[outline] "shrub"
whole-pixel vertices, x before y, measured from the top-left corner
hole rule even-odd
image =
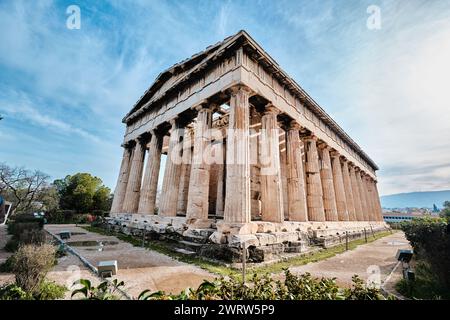
[[[6,252],[13,252],[17,251],[17,250],[19,246],[19,240],[15,239],[16,238],[11,238],[6,244],[4,248]]]
[[[59,285],[53,282],[44,280],[41,284],[39,288],[38,292],[35,297],[38,300],[49,300],[62,299],[68,289],[65,286]]]
[[[26,292],[21,288],[15,284],[6,284],[0,286],[0,300],[28,300],[32,299],[32,296]]]
[[[13,262],[13,258],[11,257],[9,257],[4,263],[0,264],[0,273],[11,273],[13,269],[12,270],[13,266],[12,264]]]
[[[435,282],[436,290],[441,291],[441,295],[450,296],[450,236],[449,227],[445,219],[427,218],[420,218],[402,224],[402,229],[414,249],[416,259],[422,264],[418,271],[423,271],[422,276],[429,279],[425,281],[429,282],[431,278],[426,276],[425,273],[431,274],[437,279]],[[424,271],[429,267],[429,272]],[[418,273],[416,278],[421,278]]]
[[[29,294],[37,294],[41,284],[49,270],[53,267],[55,259],[55,249],[52,245],[44,244],[39,246],[35,245],[24,245],[19,247],[18,251],[14,254],[12,262],[12,270],[15,275],[16,284]]]
[[[345,299],[352,300],[380,300],[385,299],[378,288],[364,286],[364,282],[356,276],[353,277],[353,285],[351,289],[342,289],[337,286],[335,279],[325,278],[318,279],[313,277],[308,273],[299,276],[292,274],[289,270],[285,270],[285,282],[275,281],[267,275],[261,276],[254,274],[249,283],[242,283],[242,281],[236,278],[226,279],[222,277],[214,280],[213,282],[205,281],[196,289],[189,288],[177,295],[168,295],[162,291],[152,293],[148,290],[143,291],[138,297],[139,300],[173,299],[180,300],[209,300],[211,299],[232,300],[341,300]]]
[[[115,294],[119,287],[124,286],[124,281],[120,282],[116,279],[111,282],[105,281],[100,284],[96,287],[92,286],[91,281],[84,279],[80,279],[74,283],[74,285],[78,284],[82,287],[77,289],[72,292],[71,297],[73,297],[78,294],[82,294],[85,300],[117,300],[120,298]]]

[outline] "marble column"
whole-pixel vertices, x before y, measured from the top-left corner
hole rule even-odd
[[[320,173],[322,185],[323,193],[323,202],[326,220],[329,221],[338,221],[338,217],[337,213],[335,192],[334,187],[333,176],[330,157],[330,148],[322,144],[320,148],[321,160],[321,168]]]
[[[308,218],[309,221],[326,221],[325,216],[323,201],[323,195],[321,179],[320,174],[319,159],[317,149],[317,138],[314,136],[309,136],[304,139],[305,146],[306,160],[305,164],[306,170],[307,196]]]
[[[224,139],[220,145],[221,151],[221,163],[217,164],[218,168],[217,173],[218,177],[217,182],[217,186],[216,207],[216,215],[219,216],[223,217],[224,213],[225,195],[225,162],[226,150],[225,146],[226,144],[226,140]]]
[[[373,184],[374,189],[374,193],[376,208],[376,220],[379,221],[383,221],[382,208],[379,195],[376,181],[374,181]]]
[[[334,189],[335,190],[336,206],[338,218],[339,221],[348,221],[349,217],[347,207],[345,191],[340,156],[338,152],[334,151],[330,153],[331,157],[331,161],[333,177]]]
[[[261,127],[260,144],[261,156],[260,160],[261,168],[260,174],[261,188],[261,211],[263,221],[276,222],[284,222],[284,211],[282,194],[281,175],[280,160],[279,137],[279,131],[277,119],[278,110],[273,106],[269,104],[266,108],[261,119],[262,129]]]
[[[125,195],[123,207],[123,211],[126,213],[137,213],[139,204],[140,192],[144,162],[146,144],[147,143],[140,139],[137,139],[135,144],[128,182]]]
[[[356,221],[357,219],[355,211],[354,199],[353,197],[354,193],[352,189],[352,185],[349,170],[348,161],[345,159],[343,159],[342,164],[343,181],[346,199],[347,210],[348,210],[349,221]]]
[[[361,215],[362,221],[367,221],[368,208],[367,203],[366,195],[363,183],[362,182],[362,172],[360,168],[355,168],[355,173],[358,185],[360,198],[361,200],[361,209],[362,213]]]
[[[238,86],[231,89],[229,120],[226,149],[226,190],[224,216],[224,221],[234,223],[246,223],[251,221],[250,200],[250,160],[249,137],[249,89],[243,86]]]
[[[159,174],[160,169],[161,155],[163,136],[159,134],[152,130],[150,141],[148,145],[149,148],[148,153],[146,167],[145,171],[144,176],[143,184],[141,188],[139,204],[138,213],[143,214],[155,214],[155,207]]]
[[[376,221],[375,215],[376,215],[375,211],[376,213],[374,198],[374,191],[371,182],[372,178],[368,175],[366,175],[366,186],[368,194],[369,203],[370,207],[370,221]]]
[[[176,118],[170,121],[171,125],[168,149],[166,160],[164,176],[159,209],[159,214],[162,216],[176,216],[177,202],[180,178],[181,164],[181,153],[180,138],[182,133]]]
[[[352,186],[355,211],[356,220],[358,221],[362,221],[364,220],[361,201],[360,192],[359,186],[357,178],[357,172],[355,172],[355,168],[353,165],[349,165],[349,169],[351,182]]]
[[[192,139],[193,131],[189,128],[185,128],[184,133],[183,141],[182,162],[180,172],[180,181],[178,199],[177,209],[177,213],[180,214],[185,215],[187,210],[187,206],[189,187],[190,176],[191,172],[192,152]]]
[[[114,193],[113,203],[111,209],[111,214],[118,213],[122,213],[123,204],[126,192],[131,163],[132,151],[128,146],[124,146],[124,150],[119,175]]]
[[[212,115],[213,109],[207,104],[203,104],[195,108],[198,112],[194,128],[194,146],[193,150],[191,172],[189,186],[187,209],[186,215],[187,219],[206,220],[208,219],[208,202],[209,192],[210,170],[210,154],[206,153],[210,151],[211,137]]]
[[[306,189],[304,173],[304,169],[301,151],[302,143],[299,135],[300,125],[295,121],[291,121],[286,131],[286,142],[287,164],[287,183],[288,213],[289,221],[302,221],[300,222],[308,221],[308,214],[306,194]]]

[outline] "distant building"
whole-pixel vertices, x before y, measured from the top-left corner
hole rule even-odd
[[[436,215],[431,215],[428,211],[419,209],[420,210],[412,211],[408,210],[396,211],[398,210],[392,211],[383,211],[383,218],[385,222],[396,222],[409,221],[413,219],[414,218],[419,218],[429,216],[434,216]]]

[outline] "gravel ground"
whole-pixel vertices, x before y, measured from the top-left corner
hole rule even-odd
[[[396,255],[398,249],[411,249],[409,243],[402,232],[397,232],[393,234],[364,245],[360,245],[356,249],[348,251],[325,260],[296,267],[291,267],[290,270],[297,274],[308,272],[317,277],[334,277],[339,285],[347,287],[351,286],[351,277],[356,274],[366,281],[370,278],[375,280],[378,278],[383,283],[397,264]],[[385,284],[386,289],[392,290],[394,285],[401,277],[401,266],[396,271],[390,278],[389,282]]]
[[[146,289],[154,291],[163,290],[167,292],[178,293],[189,287],[196,287],[205,279],[213,279],[215,276],[200,268],[173,259],[167,256],[154,251],[139,247],[136,247],[113,236],[106,236],[92,233],[74,225],[46,225],[45,228],[51,232],[56,234],[63,230],[68,230],[85,234],[73,235],[68,242],[81,241],[100,241],[104,242],[111,241],[115,243],[111,245],[105,245],[103,251],[98,251],[99,246],[82,247],[76,246],[72,247],[77,251],[95,267],[99,261],[117,260],[118,266],[118,273],[114,278],[125,282],[125,291],[132,296],[136,297],[141,292]],[[64,270],[70,268],[71,264],[80,266],[81,262],[76,259],[68,258],[68,261],[60,262],[57,267]],[[71,273],[67,271],[62,272],[58,282]],[[83,274],[89,274],[88,270],[84,267]]]

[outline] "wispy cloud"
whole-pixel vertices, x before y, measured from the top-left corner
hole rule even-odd
[[[94,172],[114,188],[120,158],[120,143],[125,129],[119,121],[163,69],[242,29],[246,29],[280,64],[298,83],[304,87],[367,152],[380,165],[379,180],[381,194],[450,188],[450,141],[450,117],[447,94],[450,77],[450,48],[449,1],[386,1],[255,1],[154,1],[138,0],[125,2],[116,0],[97,2],[82,0],[76,2],[81,8],[82,30],[65,29],[66,9],[71,1],[0,1],[0,111],[8,117],[1,122],[0,140],[11,142],[1,157],[55,174],[73,173],[77,169]],[[382,29],[374,32],[366,28],[367,6],[373,4],[381,7]],[[35,157],[42,149],[53,150],[40,158]]]

